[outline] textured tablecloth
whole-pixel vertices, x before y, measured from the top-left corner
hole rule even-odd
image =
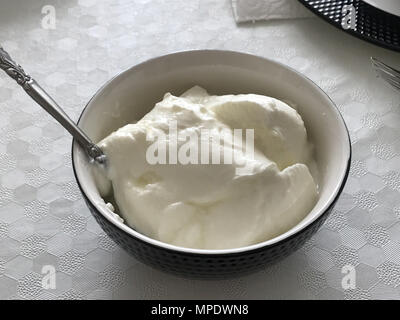
[[[3,0],[0,15],[0,43],[48,90],[75,120],[97,88],[116,73],[146,59],[178,50],[209,48],[236,50],[257,54],[282,62],[302,72],[321,86],[338,105],[350,130],[353,147],[353,159],[350,177],[336,208],[321,230],[303,248],[280,263],[250,276],[224,281],[196,281],[180,279],[149,268],[129,256],[112,242],[99,227],[85,206],[73,176],[70,157],[71,137],[5,75],[0,74],[0,299],[103,298],[276,298],[337,299],[400,298],[400,95],[376,78],[370,66],[369,56],[373,55],[400,67],[400,55],[358,40],[317,19],[275,21],[236,25],[232,13],[230,0],[113,0],[101,1],[89,0],[37,1]],[[342,267],[346,265],[354,266],[356,274],[355,289],[344,289]],[[43,286],[43,266],[53,266],[56,271],[56,289]],[[47,8],[41,14],[43,5],[53,5],[56,13],[56,28],[52,30]]]
[[[231,0],[233,13],[235,19],[238,23],[245,22],[253,22],[261,20],[288,19],[314,17],[313,13],[306,8],[299,2],[295,0]]]

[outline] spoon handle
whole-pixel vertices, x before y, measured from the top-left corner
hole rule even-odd
[[[101,149],[95,144],[89,138],[68,116],[61,108],[51,97],[31,76],[26,73],[20,65],[16,63],[4,49],[0,46],[0,69],[2,69],[24,89],[30,97],[44,109],[68,131],[79,143],[86,151],[90,157],[98,161],[105,158]]]

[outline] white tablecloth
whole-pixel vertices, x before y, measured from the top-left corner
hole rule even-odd
[[[314,17],[313,13],[306,8],[299,2],[295,0],[231,0],[232,4],[232,8],[235,20],[239,23],[244,22],[253,22],[261,20],[287,19],[300,18],[305,18]]]
[[[335,210],[318,234],[300,250],[282,262],[250,276],[224,281],[196,281],[180,279],[151,269],[132,258],[114,244],[101,230],[85,206],[73,176],[70,158],[70,136],[3,73],[0,78],[0,298],[167,298],[279,298],[341,299],[366,298],[400,298],[400,95],[376,78],[370,66],[369,56],[375,56],[400,67],[400,54],[376,47],[341,32],[320,19],[286,20],[237,25],[233,19],[230,0],[153,0],[130,1],[58,0],[35,1],[5,0],[0,13],[0,42],[59,102],[75,120],[88,100],[102,83],[118,72],[148,58],[179,50],[206,48],[237,50],[256,54],[280,61],[302,72],[320,85],[338,105],[343,114],[351,133],[354,153],[351,174],[343,194]],[[354,266],[356,273],[356,289],[345,290],[342,286],[342,268],[345,264]],[[54,5],[56,12],[56,29],[42,28],[42,5]],[[47,289],[42,286],[43,265],[54,266],[56,271],[56,289]]]

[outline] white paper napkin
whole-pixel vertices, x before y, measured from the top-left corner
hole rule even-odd
[[[307,18],[314,15],[296,0],[232,0],[232,6],[235,19],[237,23],[244,22],[261,20],[284,19]]]

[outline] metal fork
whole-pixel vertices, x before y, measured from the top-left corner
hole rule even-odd
[[[378,75],[393,87],[398,90],[400,90],[400,71],[393,68],[373,57],[371,57],[371,61],[374,68]]]

